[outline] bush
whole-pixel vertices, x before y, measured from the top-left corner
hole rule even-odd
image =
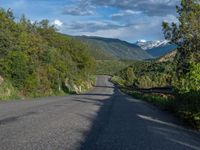
[[[179,79],[176,80],[175,85],[176,89],[182,93],[188,93],[194,91],[199,91],[200,93],[200,63],[191,62],[189,65],[189,72],[185,73],[187,74],[182,74]]]
[[[121,86],[124,86],[126,81],[122,79],[122,78],[117,76],[113,76],[111,79],[111,81],[115,84],[117,84]]]
[[[131,86],[139,88],[143,88],[162,87],[167,87],[172,85],[174,71],[173,64],[170,62],[159,63],[155,61],[150,61],[142,62],[138,61],[140,62],[135,62],[130,66],[115,74],[118,76],[122,78],[126,82],[126,86]]]
[[[0,84],[0,100],[16,99],[19,99],[19,95],[18,97],[17,91],[8,80],[6,80]]]
[[[25,81],[28,75],[29,75],[30,69],[29,64],[29,60],[28,56],[24,53],[20,51],[10,51],[5,59],[5,63],[3,65],[4,67],[2,68],[7,68],[4,71],[4,76],[8,77],[17,88],[21,88],[25,85]]]

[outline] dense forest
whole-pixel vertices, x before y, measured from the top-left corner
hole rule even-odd
[[[93,78],[92,76],[95,70],[95,60],[91,56],[88,49],[88,46],[77,40],[58,33],[55,27],[50,24],[48,20],[43,20],[39,22],[32,22],[23,16],[18,20],[16,20],[11,10],[0,9],[0,99],[5,99],[33,97],[59,95],[71,92],[78,92],[90,88]]]
[[[177,114],[191,123],[194,127],[200,128],[200,27],[199,23],[200,15],[200,8],[199,1],[195,0],[181,0],[181,6],[177,7],[179,23],[177,24],[173,23],[170,26],[167,22],[163,22],[163,29],[166,39],[170,40],[172,44],[176,44],[178,46],[175,58],[164,62],[161,62],[157,60],[142,62],[136,62],[130,66],[123,70],[115,74],[112,80],[116,83],[122,87],[126,88],[130,93],[139,98],[143,98],[144,99],[160,105],[165,108],[177,113]],[[146,94],[140,91],[138,93],[138,89],[159,88],[167,88],[165,87],[171,88],[174,93],[170,95],[150,93]]]

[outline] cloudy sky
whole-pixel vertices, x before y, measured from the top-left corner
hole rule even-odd
[[[158,40],[163,39],[162,29],[161,27],[162,21],[175,22],[177,21],[176,16],[176,11],[175,7],[179,2],[181,0],[0,0],[0,6],[6,9],[11,8],[14,12],[17,20],[23,13],[28,18],[33,21],[39,21],[43,19],[49,19],[51,23],[56,25],[60,32],[73,35],[80,35],[99,36],[113,38],[117,38],[131,42],[134,42],[138,40]]]

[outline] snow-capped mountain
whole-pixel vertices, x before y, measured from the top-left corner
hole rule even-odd
[[[159,41],[150,41],[140,40],[135,43],[143,49],[146,50],[158,47],[163,46],[169,44],[169,41],[165,40]]]
[[[159,41],[150,41],[140,40],[136,42],[136,46],[137,45],[148,52],[149,54],[155,58],[162,56],[171,51],[175,49],[176,49],[177,46],[173,44],[170,44],[169,41],[165,40]]]

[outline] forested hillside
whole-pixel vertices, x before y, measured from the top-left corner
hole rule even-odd
[[[95,70],[95,60],[91,56],[88,49],[88,46],[75,39],[57,33],[55,27],[49,24],[49,20],[44,20],[40,22],[31,23],[31,21],[22,16],[19,21],[16,22],[13,14],[11,10],[7,10],[0,9],[0,99],[7,99],[21,97],[34,97],[56,95],[72,92],[79,92],[90,87],[91,83],[91,75],[93,75]]]
[[[138,46],[134,44],[133,44],[117,39],[97,37],[79,36],[75,38],[77,38],[91,46],[93,49],[94,50],[98,51],[96,54],[96,58],[101,60],[102,59],[111,59],[136,60],[141,60],[148,59],[152,58],[152,56]],[[103,52],[106,55],[101,55],[99,54]]]

